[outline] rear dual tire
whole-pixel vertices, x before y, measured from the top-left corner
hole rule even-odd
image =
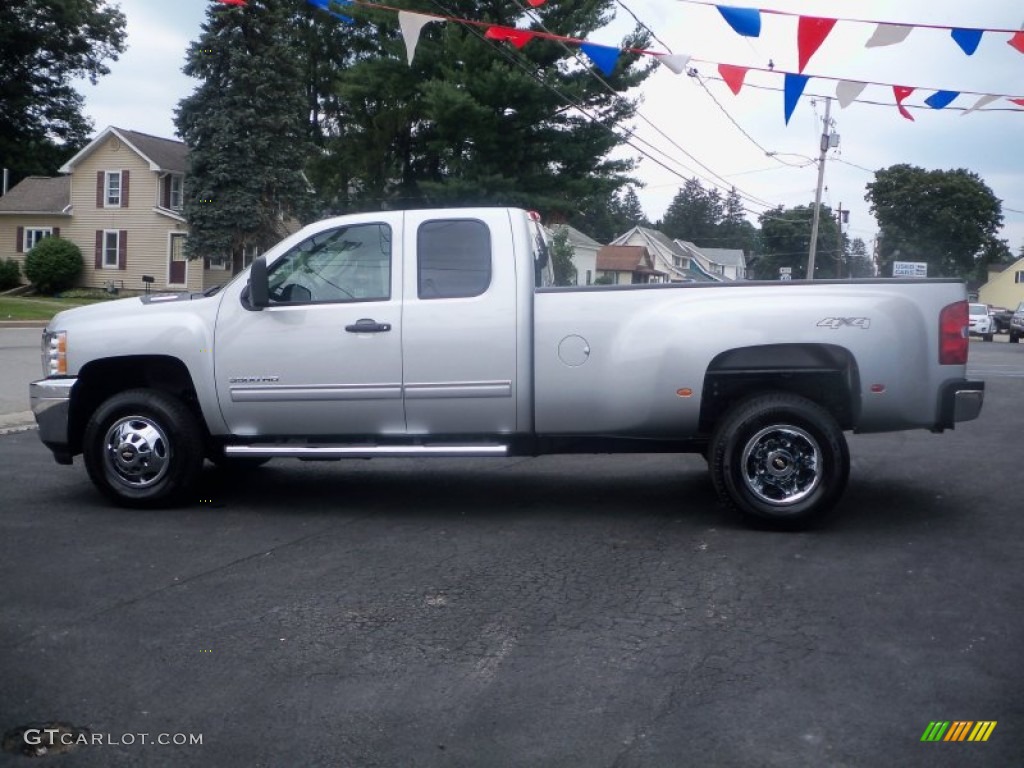
[[[849,475],[849,452],[842,430],[828,411],[808,399],[787,393],[773,393],[753,397],[734,406],[719,423],[710,442],[709,467],[714,485],[721,499],[747,522],[758,527],[792,530],[808,526],[830,511],[842,495]]]

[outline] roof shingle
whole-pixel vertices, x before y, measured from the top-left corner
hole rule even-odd
[[[50,177],[29,176],[9,190],[7,194],[0,198],[0,213],[26,213],[63,214],[70,205],[70,176]]]

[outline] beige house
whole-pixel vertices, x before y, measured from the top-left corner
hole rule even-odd
[[[21,261],[27,251],[42,238],[53,234],[73,241],[82,251],[85,265],[78,284],[87,287],[142,291],[148,283],[153,291],[199,290],[227,281],[231,275],[231,264],[213,265],[187,261],[183,250],[188,228],[181,213],[184,177],[187,166],[187,149],[185,143],[112,127],[101,132],[94,140],[58,170],[65,175],[55,178],[29,177],[0,199],[0,258],[12,256]]]
[[[1010,265],[1002,266],[998,270],[989,268],[988,280],[979,290],[978,301],[993,306],[1014,309],[1024,300],[1024,257]]]

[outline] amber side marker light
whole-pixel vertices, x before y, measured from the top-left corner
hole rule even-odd
[[[689,388],[681,388],[676,391],[677,396],[683,398],[687,398],[693,396],[693,390]]]

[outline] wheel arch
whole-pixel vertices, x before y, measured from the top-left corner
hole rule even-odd
[[[90,417],[105,400],[122,391],[140,388],[154,389],[171,395],[182,401],[195,415],[201,425],[205,424],[193,377],[185,363],[176,357],[164,355],[133,355],[128,356],[105,358],[89,362],[79,371],[69,415],[69,443],[73,454],[81,453],[85,428]]]
[[[756,394],[770,392],[787,392],[807,398],[825,408],[844,431],[854,428],[860,417],[860,378],[856,361],[850,352],[841,346],[826,344],[784,343],[735,348],[720,353],[710,363],[705,374],[700,416],[700,432],[710,434],[724,414],[740,401]]]

